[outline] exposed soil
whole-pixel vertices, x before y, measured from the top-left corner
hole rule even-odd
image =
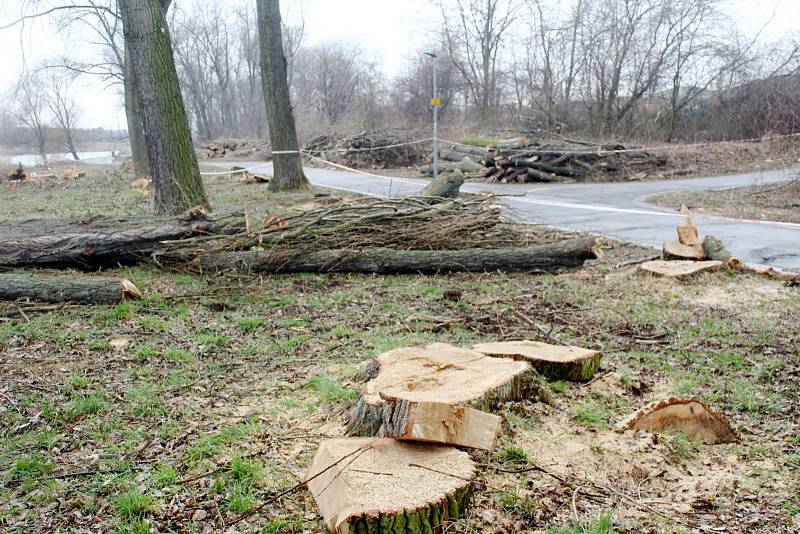
[[[696,213],[747,219],[800,223],[800,181],[795,179],[782,183],[758,185],[740,188],[706,191],[688,191],[668,193],[655,196],[647,200],[653,204],[677,210],[683,205]]]

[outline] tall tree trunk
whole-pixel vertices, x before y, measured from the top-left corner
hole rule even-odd
[[[290,100],[287,73],[287,63],[283,48],[279,0],[257,0],[257,14],[259,39],[261,54],[261,73],[272,147],[274,151],[299,151],[294,115]],[[309,183],[304,173],[299,152],[287,154],[274,154],[273,177],[268,189],[273,192],[294,190],[308,188]]]
[[[142,177],[149,176],[149,162],[146,143],[143,130],[139,101],[137,95],[129,54],[126,49],[124,71],[124,87],[125,109],[128,129],[129,139],[134,167],[134,172],[137,177]]]
[[[157,214],[177,214],[198,205],[209,207],[192,142],[191,133],[180,89],[165,13],[164,0],[127,0],[121,3],[126,48],[129,52],[140,109],[149,162],[150,175],[153,181],[155,209]]]
[[[66,144],[68,149],[73,157],[75,161],[80,161],[80,159],[73,140],[71,128],[67,127],[66,126],[65,131]]]

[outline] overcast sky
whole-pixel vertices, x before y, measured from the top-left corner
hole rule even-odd
[[[305,22],[307,44],[316,44],[331,40],[342,39],[360,43],[371,59],[378,61],[386,74],[390,76],[401,70],[408,57],[427,41],[439,13],[432,0],[284,0],[281,5],[289,18],[302,16]],[[86,54],[88,47],[83,38],[74,34],[68,38],[61,36],[47,19],[27,23],[24,29],[17,28],[0,31],[0,65],[6,87],[0,86],[0,95],[4,94],[24,65],[34,65],[48,58],[66,53]],[[767,24],[766,37],[775,38],[800,28],[800,0],[731,0],[725,12],[739,23],[742,32],[752,35]],[[120,97],[112,90],[89,79],[82,82],[84,89],[80,104],[84,111],[81,121],[83,127],[103,126],[111,128],[124,127],[125,123]],[[29,4],[31,0],[0,0],[0,26],[19,17],[23,4]],[[188,9],[196,0],[174,0],[179,7]],[[220,0],[226,4],[236,5],[255,0]]]

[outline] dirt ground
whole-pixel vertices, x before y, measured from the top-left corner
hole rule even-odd
[[[660,206],[678,210],[684,204],[694,212],[698,213],[738,218],[800,223],[800,181],[795,179],[783,183],[759,185],[721,190],[674,192],[651,197],[648,201]]]
[[[638,275],[635,261],[654,255],[652,250],[609,242],[603,257],[580,270],[555,276],[493,273],[430,276],[306,275],[260,276],[191,276],[143,266],[110,271],[131,279],[146,295],[143,301],[115,306],[47,306],[20,303],[0,305],[0,524],[5,532],[216,532],[313,533],[325,531],[311,496],[305,490],[293,491],[232,527],[231,523],[302,478],[321,438],[341,435],[347,410],[358,394],[357,371],[378,353],[397,347],[441,340],[465,347],[480,341],[542,338],[536,322],[561,342],[603,350],[604,357],[599,377],[589,384],[550,383],[552,402],[510,403],[503,407],[504,433],[494,454],[474,454],[482,469],[470,513],[447,531],[465,533],[627,533],[798,532],[800,521],[800,291],[769,279],[725,272],[705,274],[686,282],[670,282]],[[0,219],[146,211],[148,202],[128,186],[131,176],[109,170],[66,184],[0,185]],[[730,419],[741,440],[732,445],[704,446],[680,436],[613,431],[615,423],[634,410],[667,395],[700,396]],[[212,178],[206,184],[217,209],[246,207],[260,213],[306,202],[308,197],[271,197],[264,187]],[[532,229],[551,237],[552,229]]]

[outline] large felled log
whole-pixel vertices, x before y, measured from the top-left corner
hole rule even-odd
[[[497,436],[503,419],[498,416],[470,408],[440,402],[420,401],[412,401],[401,399],[394,399],[383,396],[383,400],[388,401],[384,406],[391,409],[384,410],[382,434],[393,439],[408,440],[481,449],[490,451],[494,450]]]
[[[235,234],[245,230],[244,216],[233,215],[212,219],[200,208],[173,218],[136,217],[120,218],[99,217],[73,221],[36,219],[32,220],[0,222],[0,267],[66,267],[91,268],[124,264],[134,264],[148,259],[152,253],[162,248],[162,242],[209,234]]]
[[[620,423],[617,427],[618,431],[630,430],[647,430],[653,432],[679,432],[684,434],[689,438],[709,445],[735,442],[738,438],[728,421],[722,416],[716,413],[705,403],[696,399],[687,399],[670,398],[654,403],[636,412]]]
[[[138,300],[142,295],[134,284],[124,279],[76,275],[57,275],[59,276],[0,273],[0,300],[13,301],[20,299],[57,303],[71,302],[76,303],[103,304],[117,304],[126,300]]]
[[[346,272],[383,274],[416,273],[429,274],[443,272],[483,272],[499,270],[509,272],[546,272],[555,273],[567,268],[576,268],[582,266],[586,260],[597,258],[600,252],[598,239],[590,237],[562,241],[550,244],[530,247],[491,249],[435,250],[398,250],[381,248],[356,250],[303,250],[295,251],[255,250],[202,255],[197,260],[197,267],[206,272],[233,270],[257,273]]]
[[[454,198],[458,196],[459,190],[464,181],[464,177],[461,171],[455,172],[448,172],[439,176],[428,184],[419,195],[427,197]]]
[[[706,236],[702,243],[702,247],[705,254],[709,259],[718,261],[727,264],[730,262],[733,257],[732,255],[720,240],[712,236]]]
[[[509,342],[485,343],[474,345],[472,350],[494,357],[507,357],[528,362],[541,374],[549,378],[562,380],[579,381],[587,381],[591,379],[599,368],[602,356],[601,352],[572,346],[560,346],[534,341],[511,341]]]
[[[347,434],[361,436],[384,435],[383,421],[392,421],[397,410],[403,411],[403,405],[397,401],[432,402],[469,407],[480,410],[490,410],[501,402],[523,399],[533,395],[538,386],[536,376],[529,363],[509,359],[488,357],[478,352],[442,343],[435,343],[426,346],[402,348],[384,353],[376,358],[368,375],[371,379],[362,387],[362,393],[351,410],[347,428]]]
[[[363,438],[339,438],[322,441],[307,473],[308,487],[330,531],[337,534],[428,534],[445,531],[448,523],[462,517],[468,506],[472,483],[476,473],[476,466],[467,453],[452,448],[405,443],[389,439]]]

